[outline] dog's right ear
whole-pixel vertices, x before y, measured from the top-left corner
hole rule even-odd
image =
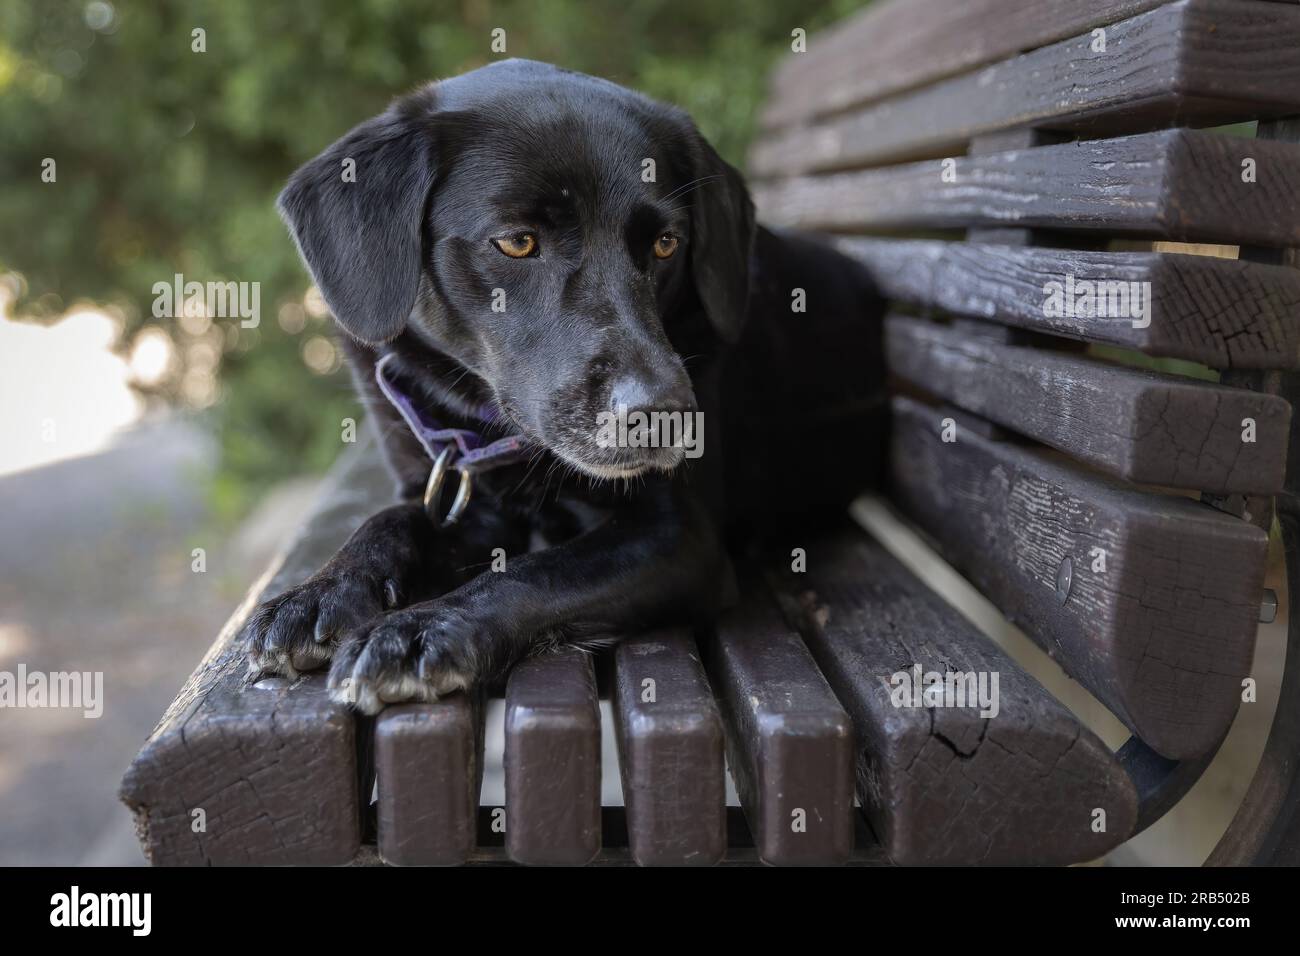
[[[428,95],[417,94],[395,104],[379,116],[362,123],[293,174],[277,204],[320,291],[338,321],[352,336],[370,345],[390,340],[400,333],[417,299],[422,261],[422,219],[435,176],[436,152],[434,142],[436,120]]]

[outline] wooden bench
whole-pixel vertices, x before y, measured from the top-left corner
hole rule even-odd
[[[1300,363],[1300,122],[1300,6],[1268,0],[884,0],[810,41],[778,67],[749,170],[760,217],[771,225],[834,233],[840,248],[872,272],[893,307],[882,331],[895,387],[887,506],[907,518],[934,548],[1133,732],[1114,753],[1018,664],[853,521],[743,568],[741,604],[708,634],[647,633],[597,660],[572,650],[516,666],[500,701],[461,695],[361,719],[326,699],[320,675],[248,685],[235,635],[257,600],[305,579],[388,497],[388,481],[371,447],[346,454],[301,536],[250,593],[145,745],[122,784],[148,857],[157,864],[517,862],[535,864],[1073,863],[1098,858],[1155,822],[1187,793],[1218,750],[1239,707],[1262,611],[1268,531],[1279,520],[1291,589],[1300,571],[1300,520],[1291,421]],[[1210,863],[1300,863],[1300,628],[1291,620],[1281,702],[1254,784]],[[1140,355],[1196,363],[1190,376],[1138,368]],[[486,798],[484,769],[500,766],[503,794]],[[1236,245],[1217,256],[1167,243]],[[1256,119],[1258,132],[1212,128]],[[1086,291],[1101,308],[1070,308]]]

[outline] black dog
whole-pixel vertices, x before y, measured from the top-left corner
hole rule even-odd
[[[428,699],[498,677],[514,660],[556,642],[599,643],[664,624],[708,622],[735,596],[732,558],[754,548],[755,530],[786,549],[872,481],[881,463],[884,413],[879,302],[859,268],[821,243],[759,229],[742,178],[709,147],[685,114],[605,81],[534,62],[512,60],[427,86],[351,132],[294,174],[279,202],[310,271],[342,328],[345,348],[404,501],[370,518],[315,577],[260,607],[246,628],[251,672],[292,674],[332,662],[328,684],[336,695],[371,713],[393,700]],[[700,458],[688,458],[686,441],[632,448],[601,440],[600,424],[619,412],[669,412],[704,424]],[[435,492],[432,518],[420,502],[434,455],[444,452],[451,491],[463,465],[472,497],[453,524],[439,523],[448,506]]]

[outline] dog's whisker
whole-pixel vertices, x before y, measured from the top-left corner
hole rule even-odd
[[[666,202],[697,188],[701,185],[710,181],[723,178],[722,174],[712,174],[700,177],[679,187],[668,194],[664,198]]]

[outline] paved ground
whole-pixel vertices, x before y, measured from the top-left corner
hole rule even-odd
[[[70,710],[4,709],[0,720],[0,864],[142,863],[125,810],[116,800],[117,783],[125,767],[234,606],[243,589],[269,559],[264,542],[279,537],[270,526],[260,545],[246,546],[250,533],[215,541],[204,540],[205,513],[200,479],[212,469],[215,453],[198,429],[175,422],[137,430],[108,452],[0,478],[0,670],[91,671],[104,672],[104,713],[96,720]],[[303,496],[298,488],[253,521],[257,527],[294,521]],[[192,548],[206,548],[207,572],[192,572]]]

